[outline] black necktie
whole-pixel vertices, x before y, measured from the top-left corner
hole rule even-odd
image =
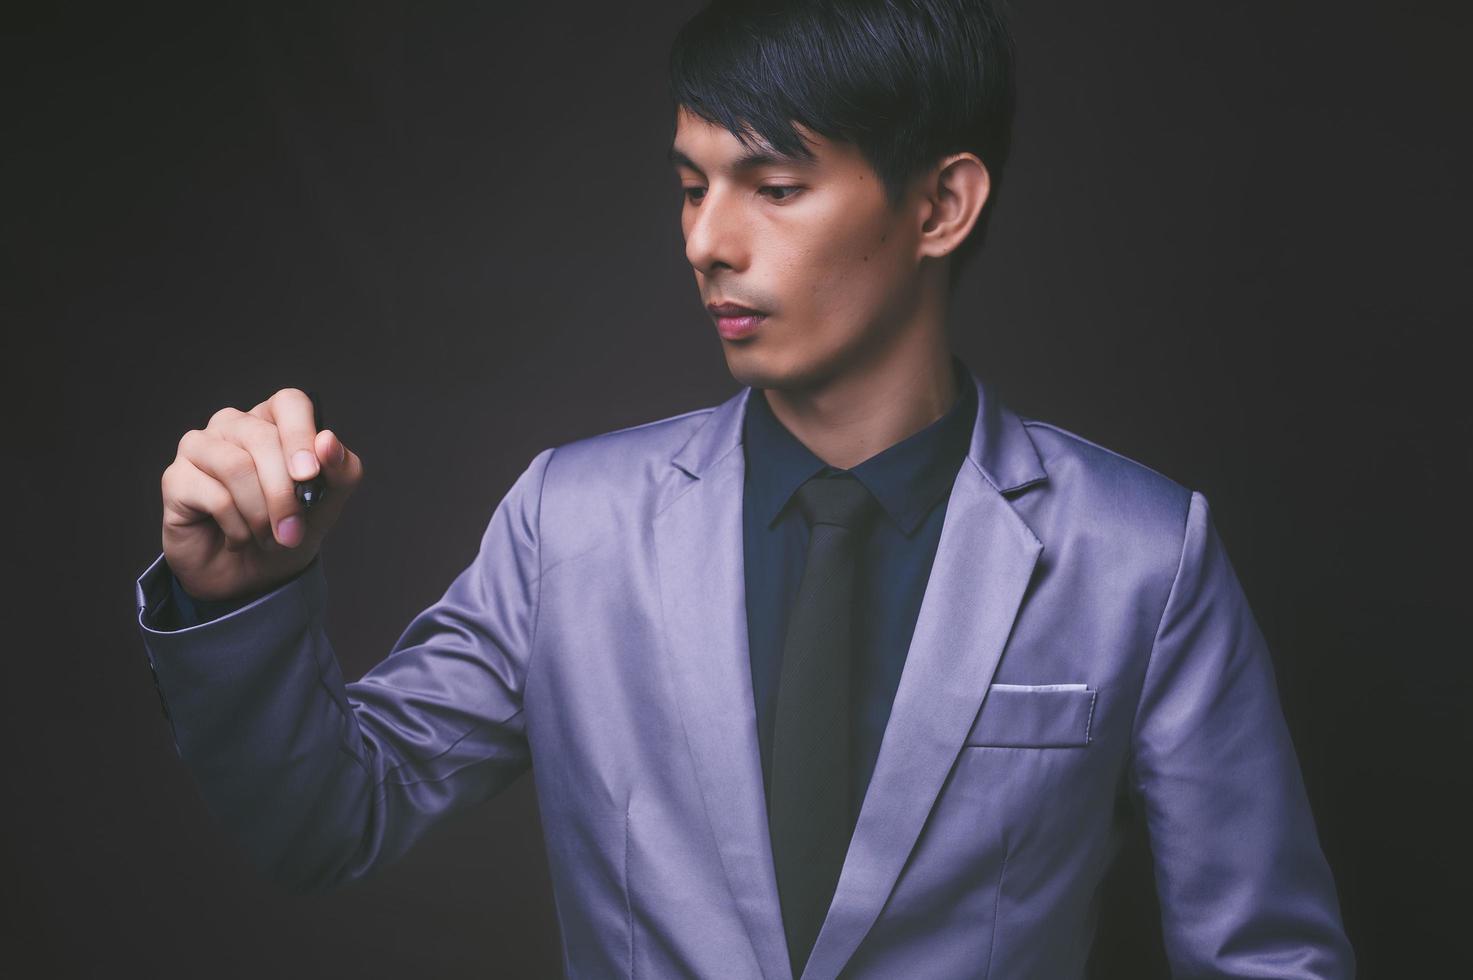
[[[811,478],[795,493],[810,530],[802,581],[786,627],[774,724],[768,813],[776,876],[794,978],[800,976],[829,907],[848,847],[851,827],[851,719],[850,696],[851,630],[855,568],[859,543],[879,505],[866,488],[848,472]]]

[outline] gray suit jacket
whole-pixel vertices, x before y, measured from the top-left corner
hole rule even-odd
[[[327,592],[321,554],[299,577],[223,618],[178,631],[159,630],[152,616],[169,591],[162,555],[137,579],[138,622],[180,752],[210,805],[266,874],[292,889],[318,889],[361,877],[401,855],[442,815],[489,799],[530,767],[538,795],[568,976],[791,978],[768,837],[747,649],[742,548],[742,422],[750,387],[721,404],[540,451],[494,510],[475,558],[362,679],[345,684],[323,624]],[[936,556],[882,745],[831,907],[803,978],[1079,978],[1096,924],[1096,890],[1121,840],[1122,796],[1133,800],[1149,831],[1167,952],[1179,976],[1350,978],[1354,965],[1276,691],[1270,656],[1200,493],[1053,425],[1016,416],[974,377],[980,406],[968,456],[956,476]]]

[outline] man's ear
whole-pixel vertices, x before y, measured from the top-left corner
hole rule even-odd
[[[974,153],[960,153],[945,157],[926,179],[923,189],[923,222],[919,239],[920,255],[940,258],[955,251],[972,230],[988,198],[991,186],[990,175],[986,167]]]

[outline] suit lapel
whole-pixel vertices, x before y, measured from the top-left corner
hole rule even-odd
[[[967,457],[954,482],[937,551],[875,768],[827,918],[817,939],[802,980],[837,978],[886,902],[978,711],[1001,655],[1043,545],[1003,495],[1046,478],[1036,451],[1019,419],[973,376],[979,408]],[[653,520],[670,662],[687,738],[721,859],[741,915],[768,979],[791,980],[767,823],[751,684],[743,565],[742,498],[745,463],[740,448],[743,417],[752,388],[745,388],[712,412],[672,461],[689,476]]]
[[[671,670],[687,740],[724,870],[740,913],[768,980],[791,980],[767,823],[750,670],[743,557],[742,510],[745,462],[739,445],[748,387],[713,411],[675,461],[693,477],[654,518],[654,534]]]

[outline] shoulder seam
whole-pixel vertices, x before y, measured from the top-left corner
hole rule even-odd
[[[1123,461],[1146,470],[1172,483],[1185,487],[1168,475],[1141,461],[1093,441],[1072,431],[1042,420],[1023,418],[1022,423],[1027,427],[1041,427],[1046,428],[1074,441],[1094,448]]]

